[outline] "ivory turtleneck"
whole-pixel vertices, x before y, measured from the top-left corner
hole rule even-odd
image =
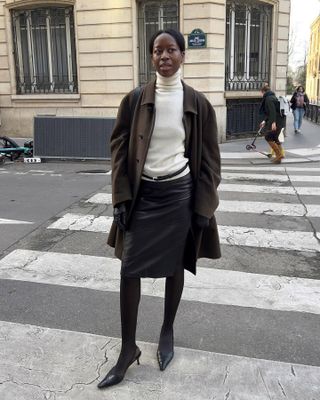
[[[181,81],[181,72],[180,68],[172,77],[164,77],[157,73],[156,76],[155,99],[155,122],[146,160],[144,167],[143,174],[152,177],[163,176],[177,171],[187,164],[188,160],[184,155],[185,151],[185,132],[183,122],[183,87]],[[182,173],[168,180],[175,179],[185,175],[189,172],[189,166]]]

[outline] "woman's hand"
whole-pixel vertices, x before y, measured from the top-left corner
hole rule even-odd
[[[271,126],[272,131],[276,131],[277,129],[277,127],[276,122],[273,122]]]
[[[113,214],[114,220],[118,227],[121,231],[126,231],[127,227],[127,212],[125,203],[119,203],[114,207]]]

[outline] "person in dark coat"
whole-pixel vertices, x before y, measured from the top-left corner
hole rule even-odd
[[[292,112],[293,110],[294,122],[294,129],[295,133],[301,133],[301,128],[303,117],[309,104],[309,99],[305,91],[304,87],[300,85],[296,89],[290,101]]]
[[[140,282],[142,277],[166,278],[164,313],[157,354],[160,370],[164,370],[174,356],[174,342],[173,325],[184,287],[184,268],[196,274],[196,262],[199,257],[217,258],[221,257],[217,225],[214,214],[219,202],[217,188],[220,182],[220,159],[216,118],[213,108],[206,97],[181,81],[180,67],[185,57],[185,43],[183,35],[177,31],[171,29],[155,33],[150,42],[149,49],[153,65],[156,71],[156,79],[151,80],[141,91],[135,102],[136,90],[129,92],[121,102],[111,140],[112,168],[112,193],[114,212],[114,219],[108,238],[108,244],[115,248],[115,254],[121,261],[120,301],[122,345],[117,363],[99,384],[99,388],[111,386],[121,382],[129,366],[140,358],[141,352],[135,342],[138,307],[140,298]]]
[[[281,131],[286,126],[285,116],[282,116],[280,109],[280,104],[274,92],[270,88],[268,84],[264,84],[261,89],[261,92],[263,96],[262,101],[260,108],[260,113],[264,115],[264,119],[260,124],[260,128],[264,128],[266,133],[265,134],[265,139],[274,152],[275,157],[272,161],[273,163],[280,164],[283,157],[283,150],[281,144],[279,140],[279,136]]]

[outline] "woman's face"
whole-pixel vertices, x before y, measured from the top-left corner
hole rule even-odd
[[[165,77],[170,77],[175,74],[180,67],[184,60],[185,53],[181,51],[175,39],[170,35],[166,33],[162,33],[155,39],[153,47],[153,52],[151,57],[153,66],[159,74]]]
[[[298,89],[299,92],[303,92],[303,87],[301,85]]]

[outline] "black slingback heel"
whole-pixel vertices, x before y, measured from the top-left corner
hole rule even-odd
[[[112,368],[101,382],[97,385],[99,389],[105,388],[108,387],[115,385],[119,383],[123,380],[128,368],[129,368],[136,360],[138,365],[140,365],[140,361],[139,361],[141,354],[139,347],[136,347],[136,350],[133,358],[128,365],[123,374],[122,374],[115,372],[115,367]]]

